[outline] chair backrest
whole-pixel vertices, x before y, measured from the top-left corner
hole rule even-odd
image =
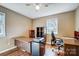
[[[53,32],[51,33],[52,39],[53,42],[54,40],[55,42],[56,38]]]

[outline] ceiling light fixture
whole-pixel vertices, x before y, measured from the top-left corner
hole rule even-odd
[[[35,7],[36,10],[39,10],[40,8],[39,4],[38,6],[37,4]]]
[[[39,3],[35,3],[33,4],[25,4],[28,6],[34,6],[37,11],[40,10],[41,6],[48,7],[48,4],[43,4]]]
[[[34,5],[36,10],[39,10],[41,8],[41,4],[37,3],[35,4]]]

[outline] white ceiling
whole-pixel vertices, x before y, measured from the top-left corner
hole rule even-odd
[[[34,6],[33,5],[29,6],[28,5],[27,7],[25,3],[1,3],[1,5],[16,12],[28,17],[33,18],[37,18],[41,17],[55,14],[60,13],[66,12],[74,10],[78,7],[79,4],[75,3],[54,3],[48,4],[48,7],[41,6],[40,10],[38,11],[36,11]]]

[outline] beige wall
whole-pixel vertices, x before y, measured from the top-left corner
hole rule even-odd
[[[78,31],[79,31],[79,6],[76,10],[76,14],[75,12],[76,16],[75,14],[76,18],[74,19],[76,19],[75,26],[75,30]]]
[[[0,12],[4,12],[6,15],[6,21],[5,19],[6,23],[5,26],[6,24],[6,37],[2,38],[0,36],[0,51],[11,48],[12,47],[14,47],[14,40],[10,38],[18,36],[24,36],[28,37],[28,30],[32,28],[31,27],[32,23],[31,24],[32,21],[28,18],[24,16],[12,11],[2,7],[0,7]]]
[[[43,26],[47,25],[46,24],[46,21],[50,19],[52,20],[53,17],[57,17],[58,19],[58,32],[57,36],[62,36],[73,37],[74,36],[75,24],[75,11],[71,11],[73,12],[68,12],[55,15],[48,16],[46,17],[42,17],[37,19],[33,21],[33,29],[36,29],[36,27]],[[51,36],[49,35],[47,35],[47,41],[50,42]]]

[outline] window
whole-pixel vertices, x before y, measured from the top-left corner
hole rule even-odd
[[[58,19],[56,18],[52,18],[52,20],[48,20],[47,23],[47,34],[51,34],[53,30],[54,34],[58,34]]]
[[[5,13],[0,12],[0,37],[6,36],[5,35]]]

